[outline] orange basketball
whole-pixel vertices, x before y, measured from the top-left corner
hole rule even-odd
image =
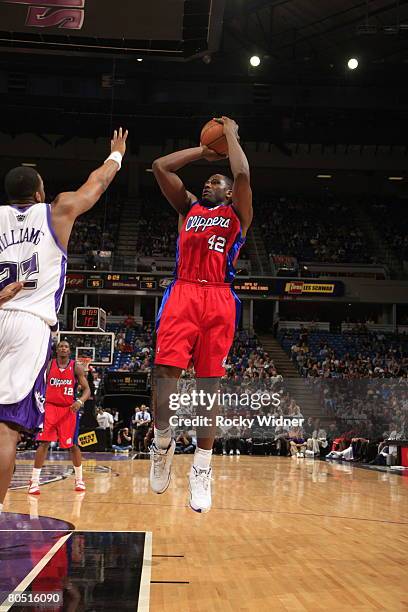
[[[220,155],[228,155],[228,144],[226,138],[223,133],[223,125],[219,123],[214,120],[211,120],[205,124],[205,125],[202,129],[200,139],[201,144],[206,146]]]

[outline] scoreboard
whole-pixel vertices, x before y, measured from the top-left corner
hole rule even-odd
[[[74,330],[88,330],[105,331],[106,327],[106,313],[103,309],[95,307],[77,307],[74,311]]]
[[[145,274],[107,273],[102,272],[97,274],[76,272],[68,272],[67,277],[67,289],[80,290],[90,290],[91,293],[94,290],[130,290],[145,291],[149,292],[154,291],[160,291],[166,288],[171,282],[173,278],[167,277],[161,277]]]
[[[344,282],[336,280],[305,279],[289,278],[255,277],[238,277],[233,284],[235,290],[240,296],[267,297],[275,297],[279,299],[296,299],[296,297],[340,297],[344,295]],[[147,294],[161,294],[173,280],[172,276],[141,274],[113,273],[109,272],[92,273],[81,272],[68,272],[67,277],[67,290],[84,292],[101,291],[121,291],[126,292],[138,291]]]

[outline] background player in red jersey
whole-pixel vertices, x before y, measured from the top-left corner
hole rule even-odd
[[[157,337],[155,364],[154,408],[155,412],[155,435],[151,450],[150,484],[153,491],[163,493],[169,485],[171,464],[175,447],[169,423],[169,395],[177,391],[177,381],[183,369],[193,362],[200,389],[213,392],[217,391],[219,378],[225,373],[224,365],[233,341],[235,329],[239,319],[239,302],[230,285],[235,275],[234,265],[253,217],[249,164],[239,142],[238,125],[231,118],[223,117],[217,120],[222,123],[228,146],[228,155],[234,180],[220,174],[213,175],[206,181],[200,200],[187,190],[176,172],[187,164],[202,159],[213,161],[223,158],[204,146],[179,151],[156,160],[153,165],[153,171],[163,194],[179,214],[179,234],[175,278],[165,293],[156,323]],[[207,512],[211,506],[211,458],[215,429],[198,432],[198,443],[189,477],[191,508],[198,512]]]
[[[78,412],[90,396],[90,389],[82,366],[70,358],[71,350],[68,341],[60,341],[57,346],[56,358],[51,361],[48,371],[45,404],[44,430],[36,438],[41,442],[36,453],[32,476],[29,486],[28,493],[34,495],[40,495],[39,484],[41,470],[47,455],[50,442],[59,441],[60,448],[69,448],[75,472],[75,491],[85,491],[85,484],[83,480],[81,451],[77,445],[78,428],[79,424]],[[82,394],[80,399],[75,399],[75,390],[77,383],[81,386]]]

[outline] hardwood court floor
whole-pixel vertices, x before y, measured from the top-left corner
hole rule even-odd
[[[305,459],[249,457],[214,457],[213,510],[207,515],[196,514],[187,507],[187,474],[192,457],[176,456],[174,463],[173,480],[167,493],[161,496],[153,495],[148,488],[148,461],[101,462],[112,467],[112,474],[92,472],[85,473],[88,489],[84,497],[73,492],[73,478],[42,486],[38,505],[39,514],[66,520],[82,530],[130,530],[153,531],[153,555],[151,597],[151,612],[298,611],[388,611],[408,610],[408,477],[359,469],[350,465],[339,465]],[[30,511],[26,491],[18,490],[9,492],[5,510],[24,513]],[[93,460],[85,464],[92,468]]]

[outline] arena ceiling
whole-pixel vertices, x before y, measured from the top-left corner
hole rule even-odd
[[[160,142],[165,136],[185,138],[197,129],[206,117],[221,113],[237,116],[248,140],[267,142],[317,142],[381,144],[406,144],[407,137],[408,0],[185,0],[122,1],[119,21],[84,19],[86,29],[80,34],[61,29],[23,28],[29,8],[48,5],[48,17],[64,4],[83,5],[82,11],[102,9],[113,5],[105,0],[4,0],[0,0],[0,14],[3,31],[0,35],[0,94],[0,110],[9,118],[4,129],[16,134],[40,122],[49,133],[79,133],[96,135],[114,117],[131,126],[142,121],[141,138]],[[346,69],[349,57],[357,57],[361,65],[354,72]],[[250,68],[248,60],[252,54],[260,55],[260,68]],[[105,38],[109,26],[117,38]],[[7,19],[17,19],[20,25],[12,27]],[[129,15],[122,13],[128,5]]]
[[[244,48],[248,53],[256,51],[273,65],[281,65],[317,63],[331,67],[339,62],[344,66],[344,60],[349,54],[360,55],[365,65],[402,61],[407,57],[408,45],[408,0],[331,0],[327,2],[308,0],[250,0],[243,2],[236,0],[230,0],[226,8],[223,46],[224,52],[233,54]]]

